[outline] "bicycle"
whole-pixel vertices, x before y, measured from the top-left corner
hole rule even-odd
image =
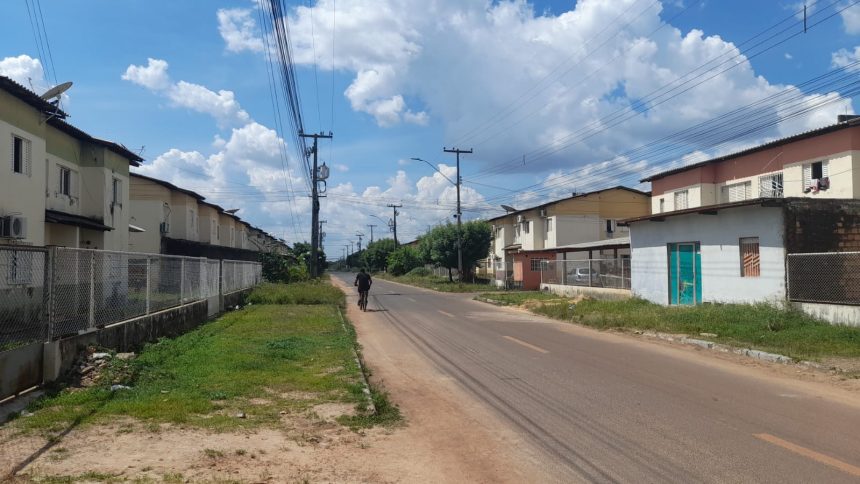
[[[368,292],[370,291],[360,291],[359,294],[360,298],[359,299],[359,306],[362,311],[366,312],[367,308]]]

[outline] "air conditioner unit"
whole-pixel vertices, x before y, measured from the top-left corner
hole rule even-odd
[[[160,232],[161,234],[165,234],[169,233],[170,229],[170,224],[167,222],[162,222],[160,225]]]
[[[547,217],[547,210],[545,209],[541,209],[539,212],[539,216],[542,217]]]
[[[516,220],[517,223],[522,223],[524,221],[524,217],[521,215],[517,215]]]
[[[0,236],[8,238],[22,239],[26,238],[27,230],[27,221],[25,217],[14,215],[11,215],[0,218]]]

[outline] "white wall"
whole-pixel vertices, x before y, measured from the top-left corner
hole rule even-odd
[[[555,217],[553,229],[555,241],[555,245],[549,248],[578,243],[595,241],[605,238],[605,224],[596,213],[587,215],[560,215]]]
[[[668,304],[668,261],[667,244],[679,242],[699,242],[701,246],[702,298],[704,302],[726,302],[739,303],[762,302],[777,302],[785,300],[785,253],[783,241],[783,220],[780,208],[750,206],[722,210],[716,215],[704,215],[694,214],[668,217],[662,222],[643,221],[631,224],[632,269],[632,290],[635,295],[659,304]],[[740,237],[759,237],[761,277],[740,277],[740,263],[739,241]]]

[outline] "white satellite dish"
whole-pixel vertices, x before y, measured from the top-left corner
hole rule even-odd
[[[44,100],[49,100],[58,97],[73,86],[73,82],[65,82],[50,89],[40,96]]]

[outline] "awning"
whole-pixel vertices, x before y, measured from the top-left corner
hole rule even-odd
[[[103,224],[100,220],[72,214],[51,210],[45,210],[45,223],[55,223],[74,226],[89,229],[103,231],[110,231],[114,229]]]
[[[568,251],[585,250],[609,249],[614,248],[628,247],[630,244],[630,237],[618,237],[616,238],[608,239],[560,246],[544,250],[564,250]]]
[[[503,247],[503,250],[516,250],[521,249],[522,245],[523,244],[513,244]]]
[[[129,232],[136,233],[146,232],[146,230],[145,229],[135,225],[131,224],[129,224]]]

